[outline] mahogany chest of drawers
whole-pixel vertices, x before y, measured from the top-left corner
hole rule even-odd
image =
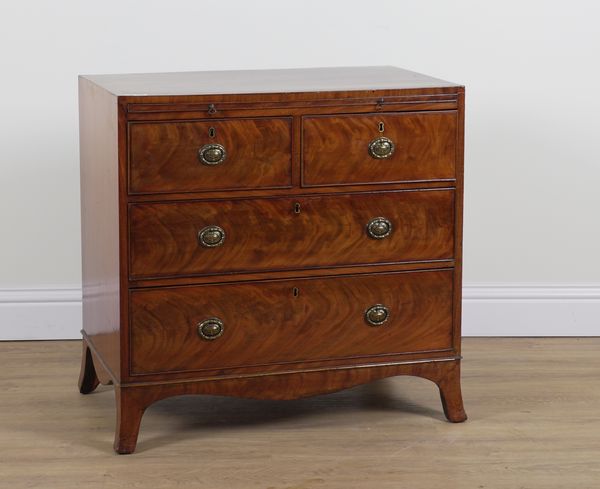
[[[134,451],[144,408],[165,397],[187,394],[214,394],[270,399],[289,399],[325,393],[395,375],[417,375],[437,383],[446,417],[455,423],[466,419],[460,392],[460,345],[464,87],[393,67],[81,76],[79,84],[83,263],[83,354],[79,386],[82,393],[92,392],[99,383],[115,384],[117,417],[115,451],[126,454]]]

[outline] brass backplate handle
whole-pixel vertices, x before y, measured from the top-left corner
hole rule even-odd
[[[201,322],[197,325],[198,333],[200,337],[206,340],[215,340],[223,334],[224,330],[224,324],[222,320],[216,317],[211,317]]]
[[[365,319],[368,324],[372,326],[379,326],[383,324],[388,320],[389,316],[389,311],[387,307],[381,304],[376,304],[367,309],[365,313]]]
[[[198,150],[198,158],[200,161],[202,163],[209,166],[213,166],[221,164],[227,158],[227,153],[223,145],[215,143],[211,143],[203,146]]]
[[[392,230],[392,223],[387,218],[383,217],[377,217],[368,222],[366,229],[368,236],[374,239],[381,239],[385,238],[391,234]]]
[[[376,159],[384,159],[390,157],[394,152],[395,146],[392,140],[386,137],[381,136],[373,140],[369,144],[368,149],[370,156]]]
[[[205,227],[198,232],[198,241],[202,246],[211,248],[216,247],[223,245],[226,235],[224,229],[220,227],[215,225]]]

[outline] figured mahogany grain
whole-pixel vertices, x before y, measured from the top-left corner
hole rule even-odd
[[[444,180],[455,178],[457,125],[457,111],[390,113],[362,115],[357,114],[329,116],[303,116],[303,186],[371,183],[375,182],[394,183],[413,181]],[[394,154],[384,159],[376,159],[369,155],[368,146],[371,141],[382,136],[391,139],[395,146]],[[380,131],[381,122],[384,130]]]
[[[340,278],[303,279],[208,286],[162,288],[139,290],[131,292],[131,372],[136,374],[246,366],[258,364],[364,356],[449,349],[452,345],[452,270],[386,274],[371,274]],[[200,321],[216,316],[224,322],[225,331],[218,339],[206,340],[198,335],[197,326]],[[371,326],[365,321],[364,312],[374,304],[384,304],[390,311],[389,319],[382,326]]]
[[[149,193],[186,192],[207,190],[282,187],[291,186],[291,117],[183,122],[129,123],[130,152],[129,173],[129,189],[131,193]],[[225,147],[227,155],[222,163],[212,166],[202,164],[198,158],[198,150],[208,143],[217,143]],[[214,137],[208,135],[211,127],[214,131]]]
[[[424,376],[438,384],[449,420],[464,421],[459,379],[463,169],[464,87],[392,67],[276,71],[93,76],[80,78],[80,107],[84,338],[80,390],[88,393],[100,382],[116,385],[117,421],[115,448],[120,454],[133,452],[143,411],[152,402],[173,395],[210,393],[248,397],[287,399],[337,390],[385,376],[407,374]],[[226,333],[208,348],[190,336],[197,315],[218,307],[226,322]],[[381,300],[381,296],[399,313],[369,337],[362,318],[365,299]],[[227,160],[217,167],[203,167],[196,156],[199,148],[210,141],[225,145]],[[200,248],[196,233],[204,226],[217,224],[227,229],[226,243],[221,248]],[[375,161],[366,152],[366,143],[381,135],[397,139],[394,157]],[[393,221],[393,235],[379,242],[366,237],[365,227],[369,219],[382,216]],[[401,271],[412,277],[444,277],[436,281],[400,279]],[[368,282],[368,277],[382,278],[381,284]],[[411,302],[402,304],[402,289]],[[210,139],[208,128],[217,130]]]
[[[446,259],[451,259],[453,252],[454,214],[454,190],[440,190],[345,194],[332,196],[303,196],[294,198],[248,199],[222,201],[137,204],[130,207],[131,278],[198,275],[220,272],[235,272],[377,263]],[[222,246],[209,248],[198,245],[197,234],[203,227],[217,225],[224,229],[226,238]],[[375,217],[385,217],[391,221],[394,230],[387,238],[376,240],[366,234],[366,225]],[[301,212],[294,212],[297,203]]]

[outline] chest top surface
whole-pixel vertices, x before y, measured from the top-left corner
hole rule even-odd
[[[225,71],[130,74],[81,75],[116,96],[159,96],[276,93],[331,92],[339,91],[400,90],[460,87],[460,85],[411,71],[391,66],[375,66],[371,67],[348,67],[292,69]]]

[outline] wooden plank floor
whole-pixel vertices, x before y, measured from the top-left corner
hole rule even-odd
[[[426,380],[403,377],[385,380],[339,393],[304,400],[279,402],[242,400],[217,397],[181,397],[158,402],[145,413],[136,455],[120,456],[113,454],[114,394],[107,386],[88,396],[79,395],[77,388],[80,342],[24,342],[0,343],[0,488],[175,488],[279,489],[324,488],[430,489],[437,488],[584,489],[600,488],[600,338],[570,339],[468,339],[464,340],[463,391],[469,421],[457,425],[444,422],[436,387]]]

